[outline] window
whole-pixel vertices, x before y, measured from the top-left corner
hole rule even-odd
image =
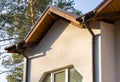
[[[77,70],[74,69],[76,68],[70,68],[66,69],[57,71],[47,74],[43,80],[43,82],[82,82],[83,77],[81,76]]]

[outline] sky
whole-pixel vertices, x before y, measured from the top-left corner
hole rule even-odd
[[[96,8],[96,6],[97,6],[104,0],[74,0],[75,2],[75,6],[74,7],[79,10],[82,11],[83,15],[84,14]]]
[[[101,0],[74,0],[75,2],[75,3],[74,7],[78,10],[82,11],[83,15],[84,14],[92,10],[99,4],[101,4],[99,3],[103,1]],[[1,75],[0,76],[0,82],[7,82],[6,79],[5,74]],[[0,70],[3,70],[2,66],[0,64]],[[0,42],[0,44],[1,44],[1,43]],[[1,62],[1,61],[0,60],[0,62]]]

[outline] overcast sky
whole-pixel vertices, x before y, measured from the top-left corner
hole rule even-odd
[[[99,3],[103,1],[101,0],[74,0],[75,2],[75,6],[74,7],[78,10],[82,11],[83,14],[88,12],[92,10],[99,4],[101,4]],[[5,75],[0,75],[0,82],[7,82],[6,79]],[[2,67],[0,64],[0,69],[1,71]]]

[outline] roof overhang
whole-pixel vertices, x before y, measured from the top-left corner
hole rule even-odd
[[[104,21],[113,23],[115,21],[120,19],[120,0],[104,0],[96,9],[95,7],[96,13],[95,19]]]
[[[81,26],[82,27],[81,23],[80,25],[78,21],[76,21],[76,18],[80,17],[79,16],[72,14],[63,10],[62,9],[51,6],[49,6],[45,11],[38,21],[37,22],[32,28],[30,32],[28,34],[25,39],[24,38],[25,44],[20,48],[24,48],[25,50],[25,48],[33,45],[38,43],[44,36],[50,28],[54,23],[56,21],[61,18],[68,21]],[[120,1],[118,0],[105,0],[93,10],[97,11],[95,12],[95,16],[92,18],[96,20],[101,20],[109,22],[113,22],[119,19],[120,19]],[[11,46],[12,48],[11,50],[10,47],[9,47],[5,49],[9,52],[16,53],[14,52],[18,53],[18,52],[15,47],[12,47],[15,45]],[[85,15],[87,15],[86,13]]]
[[[79,24],[78,20],[77,22],[76,19],[78,16],[71,13],[65,11],[59,8],[53,7],[54,6],[49,6],[45,11],[38,21],[33,27],[32,29],[28,34],[25,39],[25,44],[26,42],[25,46],[26,46],[31,43],[36,43],[42,39],[42,38],[54,23],[56,21],[61,18],[73,23],[80,25]]]
[[[25,44],[21,46],[23,47],[22,48],[26,49],[24,48],[28,47],[38,44],[39,42],[45,35],[51,27],[58,19],[62,19],[74,24],[75,25],[80,26],[78,27],[82,27],[82,24],[81,26],[77,20],[76,22],[76,18],[80,17],[77,15],[73,15],[75,14],[70,13],[59,8],[57,8],[53,6],[49,6],[44,12],[42,15],[36,23],[32,28],[28,34],[25,38],[24,40]],[[15,45],[14,45],[7,47],[4,49],[11,53],[18,53],[18,51],[16,49]]]

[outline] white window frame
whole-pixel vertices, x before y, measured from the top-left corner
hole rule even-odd
[[[55,79],[55,75],[56,73],[65,72],[65,82],[68,82],[69,76],[69,69],[68,68],[66,69],[54,72],[51,73],[51,82],[55,82],[54,77]]]

